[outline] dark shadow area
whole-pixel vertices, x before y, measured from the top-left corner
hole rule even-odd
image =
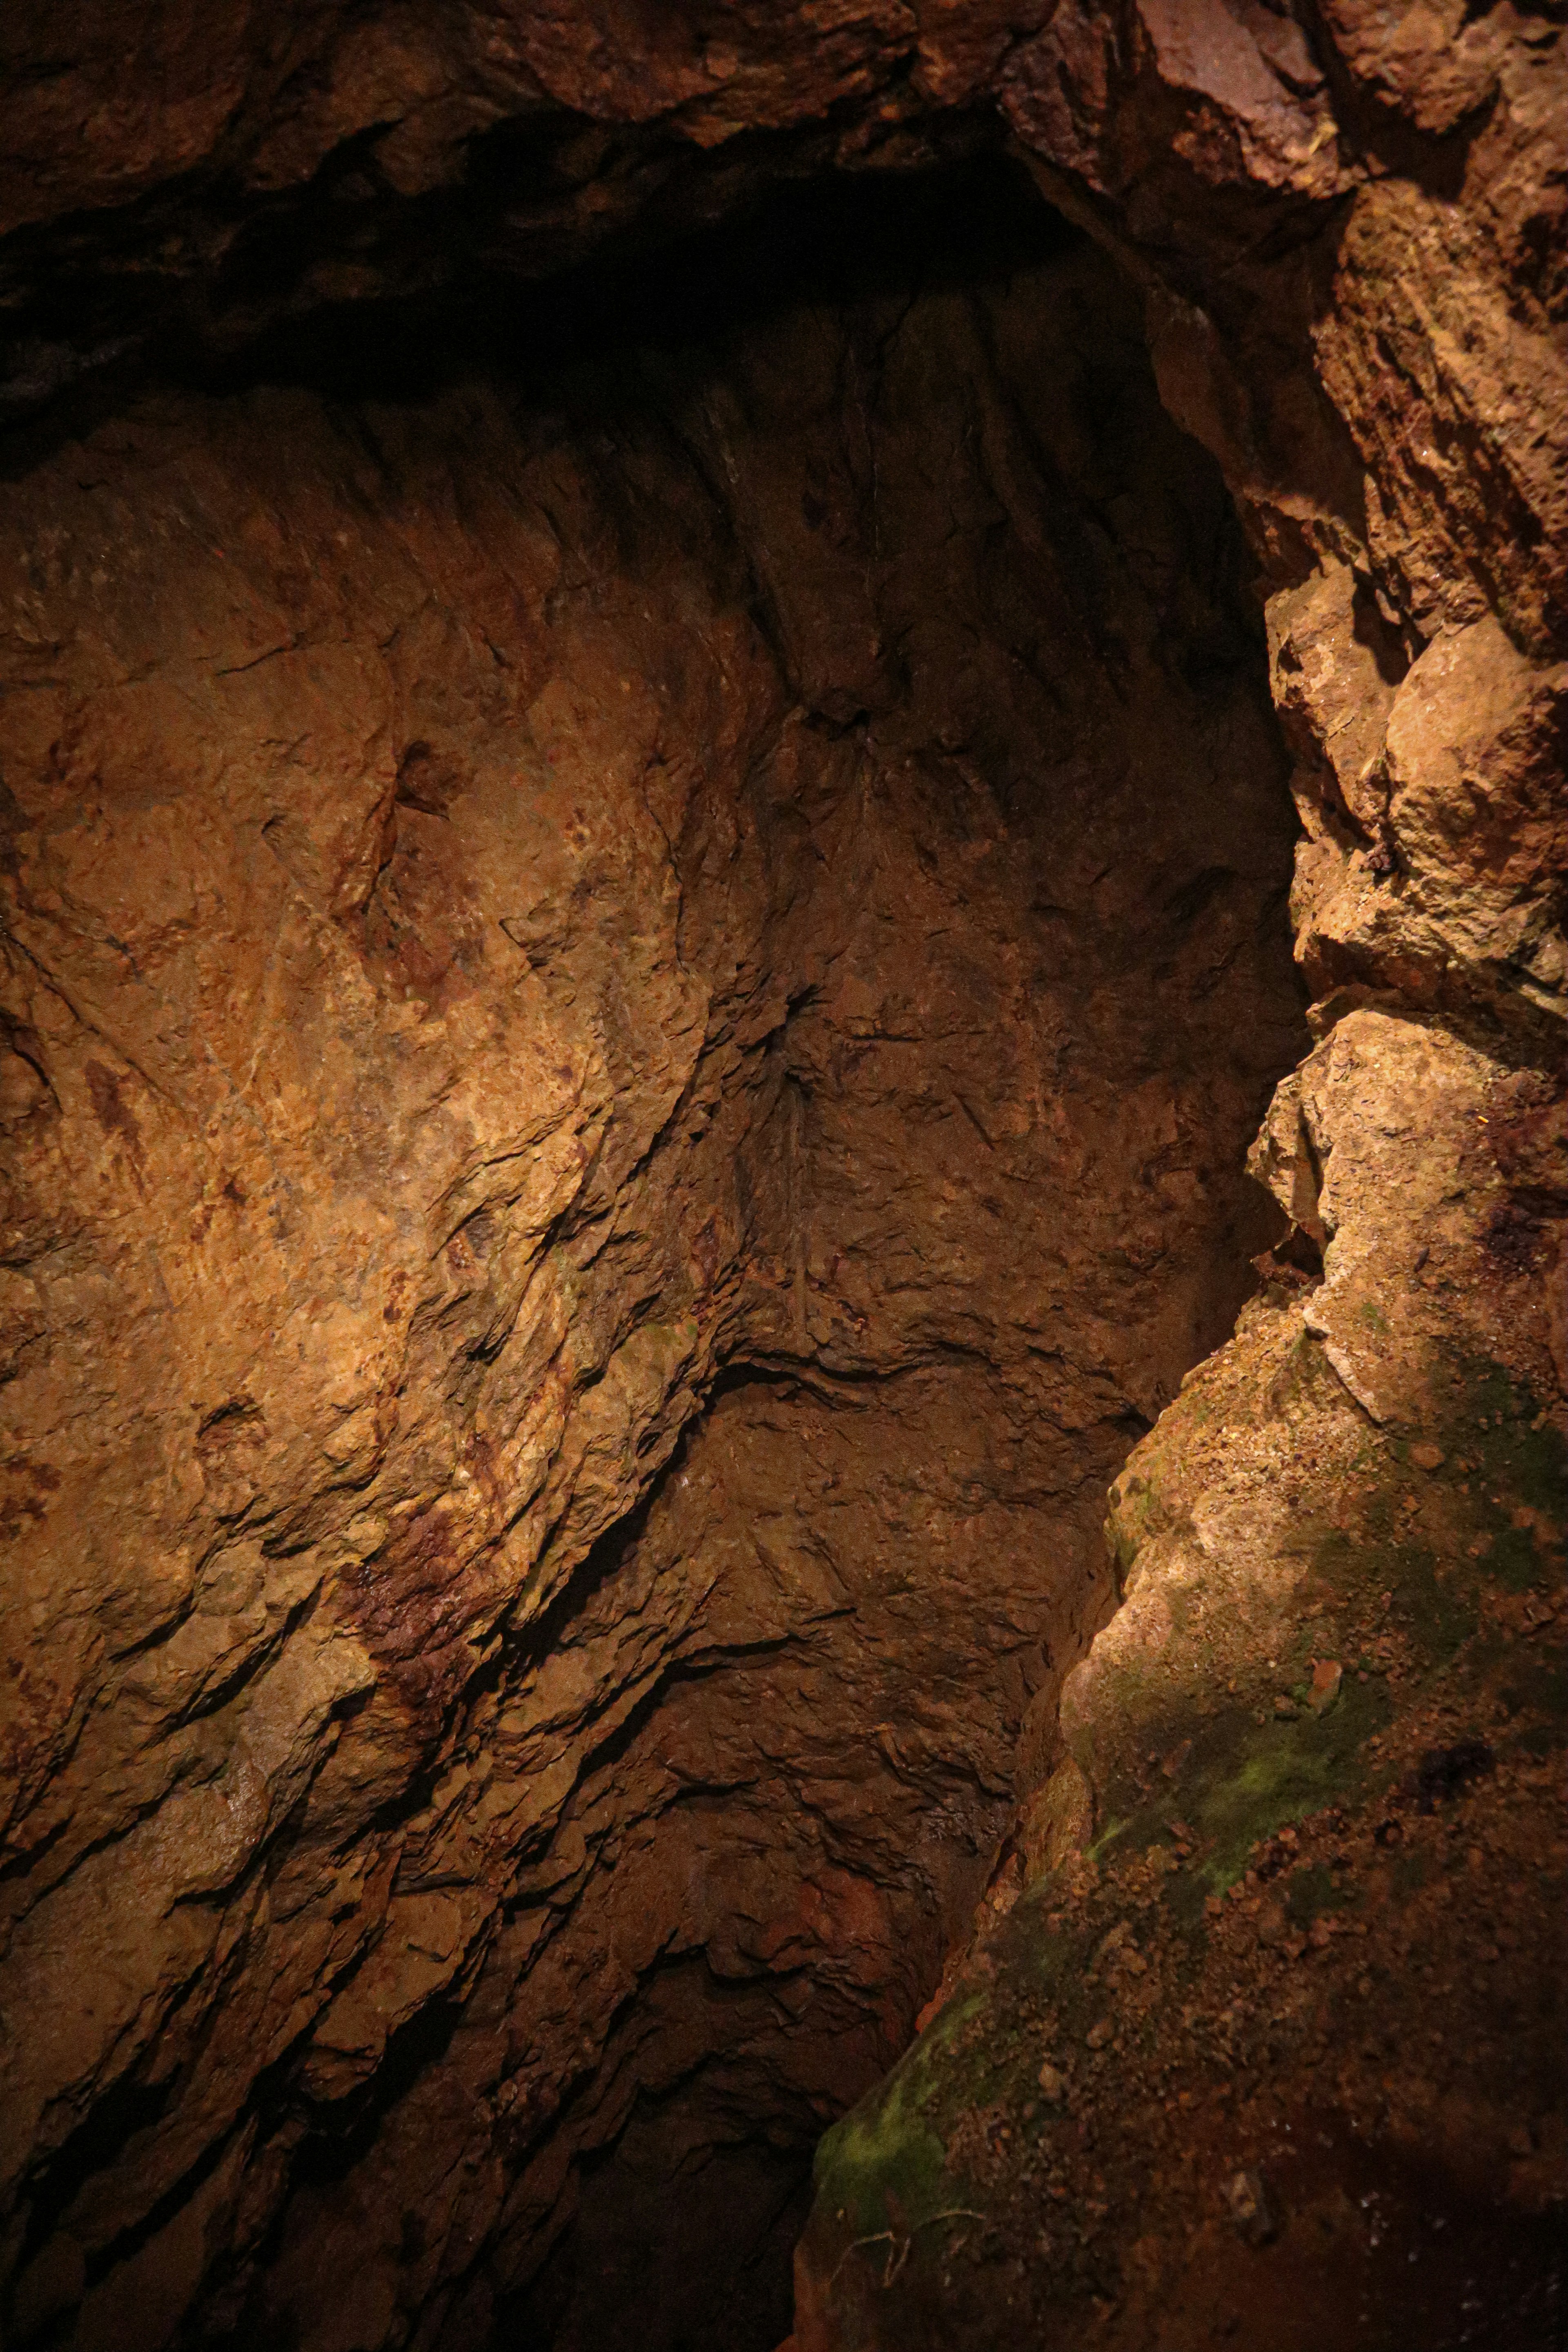
[[[259,383],[300,384],[345,401],[425,400],[446,383],[484,374],[506,382],[521,404],[543,396],[574,367],[719,342],[798,303],[870,303],[881,298],[995,282],[1081,244],[1081,235],[1040,198],[1022,163],[990,152],[921,175],[844,174],[766,186],[739,215],[650,253],[603,260],[534,284],[498,275],[465,293],[342,305],[270,327],[231,360],[169,349],[168,373],[196,389],[228,394]]]
[[[779,2137],[716,2141],[700,2080],[657,2098],[643,2097],[619,2141],[583,2166],[576,2221],[530,2288],[497,2314],[493,2352],[538,2344],[563,2352],[768,2352],[791,2332],[793,2250],[811,2204],[811,2141]],[[682,2139],[682,2109],[689,2109],[696,2143],[689,2164],[671,2173],[668,2150]]]
[[[243,184],[220,166],[173,178],[128,203],[16,228],[5,241],[7,311],[0,350],[0,418],[41,416],[86,394],[91,402],[169,366],[175,353],[212,360],[245,352],[271,321],[292,318],[307,341],[332,306],[325,289],[346,272],[364,290],[365,269],[413,319],[531,287],[615,257],[631,271],[659,278],[669,257],[716,223],[745,224],[775,197],[835,181],[840,138],[858,112],[853,104],[832,107],[816,125],[744,130],[708,151],[658,121],[612,128],[564,108],[480,128],[464,144],[459,177],[412,194],[396,186],[377,156],[383,125],[339,141],[301,184],[270,190]],[[1004,130],[993,112],[957,111],[929,117],[914,139],[858,134],[855,177],[881,176],[897,185],[1001,150]]]
[[[1049,257],[1080,237],[1040,196],[1025,169],[989,141],[935,171],[764,177],[709,226],[644,233],[573,268],[523,277],[480,242],[458,271],[420,290],[311,306],[302,316],[261,310],[255,331],[218,346],[177,308],[153,332],[105,328],[100,350],[71,363],[58,384],[24,375],[0,415],[0,477],[18,475],[160,383],[222,395],[265,384],[302,386],[345,402],[423,400],[450,383],[490,375],[512,386],[521,404],[552,397],[570,371],[634,352],[669,352],[710,342],[798,300],[860,300],[910,290],[910,259],[923,285],[972,285]],[[68,324],[64,316],[37,325],[38,349],[49,352]]]

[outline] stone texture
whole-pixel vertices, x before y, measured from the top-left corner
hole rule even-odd
[[[1061,2341],[1187,2347],[1251,2324],[1289,2347],[1363,2323],[1427,2346],[1462,2341],[1467,2306],[1508,2342],[1550,2344],[1568,2157],[1561,2066],[1563,1436],[1542,1402],[1561,1395],[1560,1353],[1542,1282],[1562,1254],[1563,1216],[1515,1225],[1516,1190],[1489,1131],[1510,1120],[1517,1074],[1435,1024],[1369,1009],[1347,1014],[1276,1100],[1260,1154],[1287,1204],[1300,1155],[1320,1171],[1324,1279],[1273,1282],[1135,1451],[1110,1491],[1124,1600],[1062,1692],[1062,1760],[1028,1812],[1023,1873],[1004,1871],[921,2037],[879,2091],[822,2142],[814,2215],[796,2260],[801,2345],[994,2343],[1000,2325]],[[1069,2087],[1041,2105],[1042,2063]]]
[[[1557,255],[1563,174],[1541,110],[1561,70],[1557,34],[1498,10],[1468,21],[1343,7],[1316,20],[1342,173],[1331,226],[1217,257],[1249,218],[1179,184],[1184,148],[1134,150],[1115,127],[1139,116],[1139,47],[1054,18],[1026,133],[1042,152],[1041,181],[1142,275],[1163,396],[1218,456],[1268,572],[1271,671],[1304,827],[1291,908],[1321,1045],[1278,1093],[1252,1158],[1293,1223],[1232,1341],[1193,1377],[1110,1491],[1124,1603],[1064,1686],[1057,1767],[1020,1811],[967,1946],[955,1948],[912,2051],[818,2151],[816,2204],[796,2258],[801,2347],[993,2344],[1001,2334],[1174,2348],[1247,2328],[1302,2347],[1381,2326],[1403,2343],[1458,2344],[1472,2321],[1531,2347],[1555,2339],[1564,2140],[1561,2000],[1563,1324],[1561,484],[1565,446]],[[1307,190],[1310,160],[1229,71],[1201,166],[1210,184]],[[1071,2088],[1041,2106],[1042,2064]]]
[[[809,2343],[994,2341],[1006,2293],[910,2200],[910,2101],[941,2110],[935,2191],[996,2230],[1054,2334],[1143,2341],[1254,2314],[1346,2333],[1343,2268],[1302,2248],[1370,2189],[1347,2121],[1379,2106],[1371,2189],[1417,2130],[1456,2199],[1451,2242],[1499,2252],[1523,2342],[1538,2319],[1562,2106],[1547,2051],[1549,1888],[1477,1940],[1556,1847],[1544,1773],[1565,1343],[1561,1056],[1564,365],[1561,29],[1512,6],[11,12],[7,160],[0,180],[16,578],[7,589],[8,1186],[0,1331],[13,1369],[5,2004],[11,2329],[26,2341],[476,2345],[523,2326],[566,2344],[628,2316],[623,2245],[647,2245],[668,2325],[759,2341],[767,2294],[694,2313],[687,2283],[713,2263],[695,2197],[659,2252],[656,2184],[707,2164],[722,2236],[775,2241],[792,2148],[894,2055],[1003,1840],[953,2032],[952,2005],[830,2146],[801,2262],[800,2330]],[[673,357],[541,366],[517,285],[596,255],[634,298],[681,231],[736,217],[760,241],[769,187],[830,171],[907,173],[1002,142],[1142,303],[1153,377],[1170,415],[1217,458],[1268,591],[1270,662],[1304,835],[1291,898],[1321,1042],[1277,1098],[1255,1160],[1294,1230],[1264,1262],[1270,1288],[1173,1405],[1180,1375],[1224,1337],[1249,1252],[1239,1154],[1298,1039],[1268,915],[1284,841],[1214,484],[1153,411],[1133,320],[1101,267],[954,249],[910,308],[908,271]],[[1075,2147],[1052,2178],[1070,2235],[1034,2249],[1038,2185],[1020,2155],[1040,2024],[1018,1971],[1107,1988],[1068,2084]],[[1169,2125],[1239,2063],[1243,2091],[1225,2121],[1150,2167],[1100,2095],[1113,2066]],[[1270,2068],[1321,2112],[1331,2152],[1306,2194],[1272,2172]],[[1410,2021],[1411,1920],[1452,1956],[1422,1998],[1465,2055],[1430,2061]],[[1112,1516],[1129,1604],[1054,1695],[1113,1593],[1095,1498],[1151,1417]],[[1362,1889],[1376,1966],[1353,1969],[1313,1872]],[[1073,1857],[1156,1774],[1141,1837],[1101,1875]],[[579,2158],[619,2142],[570,2248],[526,2289],[578,2198]],[[515,311],[506,366],[470,364],[475,310]],[[1257,2176],[1273,2235],[1242,2242],[1224,2188]],[[1318,1969],[1275,2051],[1269,1970]],[[773,2118],[781,2165],[713,2153]],[[847,2162],[866,2242],[852,2261],[833,2183]],[[1130,2034],[1177,2053],[1166,2084],[1140,2074]],[[374,397],[376,373],[424,369],[425,396]],[[1516,2030],[1489,2051],[1478,1969]]]
[[[1047,226],[1043,256],[998,255],[980,287],[868,291],[519,393],[481,379],[419,404],[332,409],[304,390],[144,398],[12,490],[11,1029],[19,1097],[8,1161],[19,1495],[14,1591],[33,1632],[10,1701],[8,2177],[19,2309],[32,2324],[79,2301],[76,2341],[292,2332],[302,2345],[473,2339],[572,2219],[578,2158],[638,2126],[668,2168],[762,2131],[797,2152],[894,2056],[984,1876],[1016,1786],[1017,1748],[1111,1599],[1097,1529],[1105,1479],[1233,1312],[1268,1218],[1239,1160],[1300,1020],[1282,919],[1292,825],[1230,525],[1211,463],[1161,416],[1128,299],[1103,261]]]

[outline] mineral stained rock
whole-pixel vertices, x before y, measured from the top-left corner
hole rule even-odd
[[[1564,2106],[1551,2055],[1563,1403],[1564,467],[1561,28],[1528,11],[1170,5],[337,12],[259,2],[247,11],[10,11],[0,291],[8,324],[4,669],[6,1694],[2,2222],[7,2341],[87,2347],[768,2343],[798,2157],[836,2116],[796,2271],[802,2344],[989,2344],[1032,2317],[1060,2341],[1198,2342],[1239,2312],[1348,2341],[1363,2305],[1436,2347],[1479,2247],[1522,2344],[1542,2343]],[[1242,1175],[1271,1087],[1305,1050],[1285,939],[1289,763],[1303,836],[1289,905],[1319,1045],[1280,1091]],[[1419,2140],[1457,2252],[1413,2293],[1402,2230],[1429,2221]],[[587,261],[592,332],[526,286]],[[1235,516],[1267,591],[1269,717]],[[825,173],[859,176],[857,202],[769,211]],[[945,2006],[879,2089],[949,1955]],[[757,282],[720,298],[704,275],[739,248]]]
[[[1321,1154],[1325,1279],[1270,1282],[1225,1349],[1195,1371],[1113,1485],[1110,1524],[1126,1599],[1063,1689],[1060,1761],[1021,1819],[1016,1863],[1001,1875],[921,2036],[886,2082],[822,2143],[815,2213],[797,2257],[801,2345],[990,2345],[1002,2328],[1070,2342],[1194,2347],[1249,2328],[1289,2352],[1327,2340],[1547,2346],[1555,2340],[1566,2135],[1562,2087],[1563,1440],[1542,1406],[1559,1388],[1540,1296],[1540,1227],[1516,1245],[1511,1189],[1489,1133],[1519,1118],[1518,1076],[1439,1027],[1364,1008],[1338,1023],[1277,1108],[1267,1142],[1282,1192],[1296,1152]]]
[[[1305,829],[1291,909],[1320,1045],[1278,1092],[1252,1158],[1293,1224],[1230,1342],[1191,1377],[1110,1489],[1121,1608],[1064,1685],[1054,1769],[1019,1811],[969,1942],[955,1948],[912,2050],[818,2150],[815,2210],[796,2256],[800,2352],[1043,2340],[1174,2351],[1244,2334],[1292,2352],[1326,2342],[1546,2347],[1559,2340],[1568,2133],[1563,2017],[1565,1433],[1568,1160],[1563,1087],[1564,373],[1559,291],[1536,238],[1563,200],[1543,103],[1562,79],[1557,31],[1493,10],[1468,20],[1334,7],[1310,22],[1318,76],[1282,65],[1279,21],[1143,10],[1144,50],[1058,15],[1037,114],[1060,199],[1107,234],[1146,283],[1156,371],[1168,405],[1216,451],[1268,572],[1272,677]],[[1112,145],[1140,54],[1165,78],[1184,36],[1186,68],[1238,121],[1238,144]],[[1338,162],[1331,229],[1246,246],[1235,184],[1306,197],[1320,158]],[[1241,61],[1249,37],[1300,104],[1326,109],[1307,138],[1265,137],[1290,102]],[[1200,154],[1205,197],[1180,184]]]
[[[17,1601],[32,1630],[11,1698],[6,2102],[18,2331],[119,2346],[234,2328],[324,2345],[481,2331],[572,2217],[579,2158],[637,2129],[664,2169],[758,2134],[799,2155],[896,2053],[977,1893],[1061,1675],[1112,1599],[1099,1529],[1105,1480],[1233,1314],[1269,1213],[1241,1163],[1273,1080],[1303,1042],[1283,915],[1293,823],[1233,524],[1214,465],[1161,412],[1129,296],[1090,246],[1047,223],[970,286],[912,284],[797,301],[700,345],[626,352],[515,391],[479,376],[426,400],[343,407],[303,389],[144,395],[13,488],[9,1176]]]

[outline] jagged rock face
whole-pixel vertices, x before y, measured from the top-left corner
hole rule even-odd
[[[896,0],[825,21],[818,6],[648,13],[615,4],[559,11],[528,0],[432,12],[395,0],[353,14],[282,0],[205,17],[121,1],[62,27],[54,9],[23,5],[6,15],[10,134],[0,174],[0,279],[7,408],[26,417],[77,383],[79,421],[113,405],[149,355],[211,368],[263,345],[282,362],[316,350],[334,319],[463,294],[492,310],[585,252],[635,253],[638,286],[682,228],[753,209],[768,185],[835,170],[903,175],[1005,138],[1054,201],[1112,251],[1140,291],[1162,399],[1218,459],[1277,602],[1278,695],[1301,761],[1296,789],[1310,839],[1297,913],[1303,963],[1315,990],[1393,988],[1425,1010],[1532,1021],[1537,1053],[1563,1016],[1561,769],[1568,504],[1561,328],[1568,206],[1558,131],[1568,92],[1560,26],[1527,5],[1468,10],[1453,0],[1393,14],[1364,0],[1306,0],[1291,10],[1215,0],[1121,0],[1107,10],[1049,0]],[[428,306],[421,333],[438,348],[449,328]]]
[[[10,1694],[5,2106],[13,2324],[19,2342],[481,2343],[501,2313],[569,2344],[782,2327],[779,2263],[728,2283],[773,2228],[816,2135],[894,2057],[1048,1744],[1058,1684],[1112,1599],[1099,1529],[1107,1478],[1234,1312],[1269,1213],[1240,1164],[1274,1078],[1300,1051],[1283,908],[1294,827],[1232,520],[1213,465],[1161,412],[1129,299],[1108,264],[1036,208],[998,236],[984,182],[929,284],[897,236],[837,289],[553,375],[474,375],[426,400],[331,402],[308,388],[146,394],[11,488],[7,1244],[15,1585],[31,1635]],[[628,2296],[624,2239],[672,2174],[692,2210]],[[626,2136],[593,2183],[580,2242],[516,2305],[577,2206],[580,2161]],[[622,2243],[607,2289],[591,2249]]]
[[[1348,2338],[1445,2347],[1484,2338],[1546,2352],[1558,2341],[1568,2141],[1563,2063],[1564,1601],[1561,1388],[1543,1286],[1565,1237],[1561,1096],[1475,1045],[1407,1015],[1363,1007],[1342,1018],[1277,1097],[1258,1157],[1287,1201],[1313,1185],[1324,1275],[1272,1281],[1132,1454],[1110,1493],[1126,1599],[1062,1690],[1062,1761],[1023,1814],[1017,1849],[947,1974],[941,2011],[883,2085],[822,2143],[813,2217],[800,2247],[796,2331],[802,2347],[990,2347],[1005,2323],[1022,2337],[1179,2351],[1253,2333],[1287,2352]]]
[[[1564,399],[1561,30],[1528,9],[994,7],[552,15],[260,6],[202,23],[126,7],[67,34],[17,10],[0,284],[18,444],[7,1258],[17,1375],[14,2197],[7,2259],[23,2338],[153,2344],[230,2326],[342,2345],[483,2343],[493,2327],[594,2341],[633,2273],[693,2336],[762,2330],[768,2301],[754,2268],[725,2315],[687,2291],[712,2265],[700,2193],[656,2220],[655,2185],[724,2141],[729,2239],[788,2231],[789,2152],[890,2056],[1019,1790],[1015,1842],[1029,1869],[1071,1867],[1110,1794],[1149,1769],[1116,1664],[1214,1557],[1184,1524],[1295,1479],[1302,1507],[1382,1542],[1429,1402],[1428,1360],[1371,1332],[1404,1309],[1403,1209],[1426,1200],[1436,1146],[1418,1106],[1370,1147],[1332,1033],[1376,1006],[1390,1061],[1440,1071],[1444,1135],[1486,1125],[1501,1154],[1433,1209],[1450,1261],[1422,1345],[1483,1338],[1518,1400],[1560,1420]],[[665,243],[734,215],[776,270],[755,210],[772,182],[835,168],[895,174],[1001,139],[1135,289],[1165,410],[1216,457],[1269,592],[1270,662],[1305,838],[1291,916],[1331,1051],[1279,1101],[1260,1160],[1297,1231],[1279,1280],[1324,1289],[1255,1315],[1210,1391],[1192,1391],[1140,1456],[1173,1498],[1146,1591],[1068,1702],[1069,1773],[1056,1748],[1055,1692],[1108,1603],[1100,1484],[1238,1297],[1246,1211],[1233,1174],[1266,1081],[1299,1047],[1268,927],[1272,742],[1251,701],[1210,482],[1159,418],[1103,271],[1066,250],[916,286],[906,271],[681,355],[551,378],[549,308],[528,308],[495,365],[453,361],[450,300],[510,310],[519,281],[597,251],[626,269],[613,300],[645,316]],[[1191,2186],[1145,2173],[1126,2327],[1173,2297]],[[849,2342],[864,2284],[820,2206],[804,2254],[802,2326],[825,2348]],[[1238,1611],[1236,1648],[1175,1660],[1248,1686],[1304,1621]],[[1047,1923],[1059,1968],[1148,1905],[1153,1879]],[[576,2196],[579,2158],[621,2142],[592,2177],[578,2252],[515,2302]],[[924,2294],[902,2207],[868,2221],[877,2280]],[[1385,1736],[1417,1758],[1436,1704],[1417,1658]],[[1420,2071],[1392,1994],[1384,2056],[1421,2128]],[[1324,1164],[1377,1160],[1352,1217],[1325,1208]],[[1256,1528],[1220,1570],[1294,1590]],[[1290,2323],[1343,2334],[1333,2262]],[[1149,2029],[1176,2034],[1162,1966],[1137,1978]],[[1532,1780],[1495,1850],[1549,1834]],[[1469,1530],[1447,1446],[1432,1528]],[[1071,2208],[1086,2245],[1104,2203],[1090,2167]],[[1076,2284],[1051,2326],[1100,2324]]]

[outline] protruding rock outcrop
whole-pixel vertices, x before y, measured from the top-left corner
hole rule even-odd
[[[1299,1208],[1298,1158],[1312,1162],[1326,1271],[1317,1285],[1286,1265],[1135,1451],[1111,1491],[1123,1603],[1064,1688],[1059,1762],[1022,1817],[1014,1854],[947,1975],[935,2018],[884,2084],[822,2143],[815,2213],[797,2256],[801,2346],[991,2346],[1000,2324],[1064,2342],[1194,2347],[1249,2325],[1289,2348],[1362,2326],[1427,2347],[1458,2342],[1479,2313],[1497,2340],[1546,2347],[1554,2331],[1565,2152],[1561,2062],[1563,1444],[1550,1408],[1561,1387],[1542,1283],[1552,1244],[1521,1194],[1511,1137],[1541,1127],[1537,1089],[1440,1026],[1365,1009],[1342,1019],[1278,1099],[1265,1139],[1272,1181]]]

